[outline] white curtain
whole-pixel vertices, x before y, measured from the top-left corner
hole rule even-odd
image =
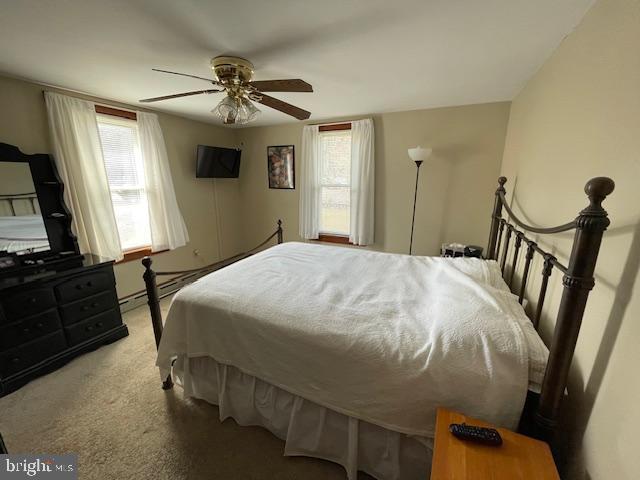
[[[172,249],[183,246],[189,241],[188,231],[177,203],[163,135],[156,115],[151,113],[137,112],[137,120],[140,139],[140,146],[143,160],[145,177],[145,186],[148,199],[152,246],[152,251]]]
[[[371,245],[374,241],[374,200],[375,178],[374,172],[375,168],[374,151],[374,126],[371,118],[352,122],[351,127],[351,195],[350,218],[350,242],[356,245]]]
[[[303,127],[302,148],[300,194],[300,221],[299,232],[301,237],[305,239],[319,239],[320,212],[320,197],[321,191],[320,187],[321,163],[319,152],[319,125],[312,125]]]
[[[96,117],[95,107],[93,103],[51,92],[44,92],[56,164],[61,178],[65,185],[64,196],[73,216],[73,226],[78,239],[79,246],[82,253],[92,253],[103,257],[119,260],[123,258],[103,157]]]

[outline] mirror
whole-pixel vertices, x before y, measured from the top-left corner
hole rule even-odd
[[[23,162],[0,161],[0,251],[5,251],[19,255],[28,254],[50,250],[48,238],[30,169],[29,163]]]

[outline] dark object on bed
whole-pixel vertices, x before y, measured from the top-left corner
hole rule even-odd
[[[71,230],[71,214],[64,202],[63,197],[64,186],[59,177],[53,160],[48,154],[40,154],[28,155],[21,152],[17,147],[0,142],[0,162],[7,162],[28,164],[38,204],[45,226],[49,247],[46,251],[40,251],[16,256],[18,260],[17,268],[0,270],[0,277],[9,273],[13,274],[17,271],[24,273],[42,269],[44,265],[51,265],[58,269],[60,266],[75,267],[82,265],[82,261],[76,237]],[[32,198],[28,198],[34,206],[36,201]],[[13,209],[13,201],[8,201]]]
[[[196,178],[237,178],[239,174],[241,150],[201,145],[197,146]]]
[[[164,295],[159,295],[158,286],[156,279],[157,276],[173,276],[168,282],[174,282],[186,277],[201,276],[223,268],[236,262],[252,255],[275,238],[278,244],[283,243],[283,237],[282,220],[277,220],[277,230],[256,247],[226,259],[218,261],[204,267],[189,270],[157,272],[151,269],[152,261],[151,257],[147,256],[143,258],[142,263],[145,267],[145,271],[143,277],[145,284],[156,345],[158,347],[161,339],[163,328],[163,322],[159,302],[162,297],[175,293],[173,291]],[[172,388],[173,384],[170,376],[162,383],[162,388],[166,390]]]
[[[77,356],[128,335],[127,327],[122,323],[116,291],[113,270],[113,261],[86,254],[81,267],[53,269],[50,265],[46,270],[26,275],[20,274],[0,279],[0,396],[6,395],[33,379],[58,368]]]
[[[589,205],[581,211],[575,219],[563,225],[547,228],[529,226],[517,217],[506,202],[504,185],[508,180],[501,176],[496,192],[487,254],[487,258],[499,261],[505,280],[515,294],[514,279],[521,247],[527,245],[521,283],[517,292],[521,303],[524,297],[531,263],[536,253],[543,257],[542,281],[533,321],[534,327],[538,328],[547,289],[548,281],[554,267],[563,272],[563,292],[558,312],[547,366],[540,395],[535,406],[535,411],[532,416],[526,406],[520,429],[533,436],[553,444],[554,434],[558,426],[560,408],[589,292],[595,286],[594,273],[602,237],[610,223],[607,213],[601,205],[605,198],[614,191],[615,183],[608,177],[599,177],[589,180],[584,189],[589,199]],[[538,244],[527,237],[524,233],[551,234],[564,232],[575,230],[573,245],[567,266],[563,265],[550,253],[543,250]],[[510,265],[507,264],[511,237],[515,237]],[[503,206],[508,218],[502,216]],[[528,398],[529,408],[533,402]]]
[[[441,248],[441,257],[461,257],[482,258],[483,247],[474,245],[465,245],[453,243],[454,244],[443,244]]]
[[[464,250],[464,256],[467,257],[478,258],[482,258],[483,247],[478,246],[474,245],[467,245]]]

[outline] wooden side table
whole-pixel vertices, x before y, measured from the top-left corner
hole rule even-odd
[[[560,480],[550,449],[546,443],[497,427],[504,443],[499,447],[492,447],[457,439],[449,431],[449,424],[454,423],[463,423],[484,427],[493,427],[486,423],[440,407],[437,416],[434,451],[432,463],[431,480]]]

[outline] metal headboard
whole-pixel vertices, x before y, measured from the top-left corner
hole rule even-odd
[[[542,255],[542,279],[532,323],[538,329],[550,276],[554,267],[563,273],[563,290],[550,347],[549,357],[542,387],[529,432],[544,440],[552,441],[558,425],[560,407],[567,383],[568,376],[589,292],[595,286],[594,273],[602,237],[610,223],[607,213],[602,206],[604,199],[613,192],[615,184],[609,177],[599,177],[589,180],[584,189],[590,204],[581,211],[575,219],[562,225],[549,228],[534,227],[523,222],[512,210],[506,200],[505,177],[499,177],[493,210],[487,258],[498,261],[504,278],[521,303],[525,296],[530,267],[536,254]],[[567,265],[561,264],[554,255],[544,250],[533,240],[527,237],[527,232],[543,235],[565,232],[575,230],[570,257]],[[519,288],[515,289],[514,278],[523,245],[526,245],[525,261]],[[515,238],[510,264],[508,264],[509,249],[511,238]],[[506,217],[502,215],[505,209]]]
[[[11,216],[16,216],[15,202],[29,200],[33,214],[37,214],[38,212],[36,207],[37,203],[37,196],[36,192],[27,192],[29,193],[8,194],[4,195],[0,195],[0,201],[4,201],[8,202],[11,212]]]

